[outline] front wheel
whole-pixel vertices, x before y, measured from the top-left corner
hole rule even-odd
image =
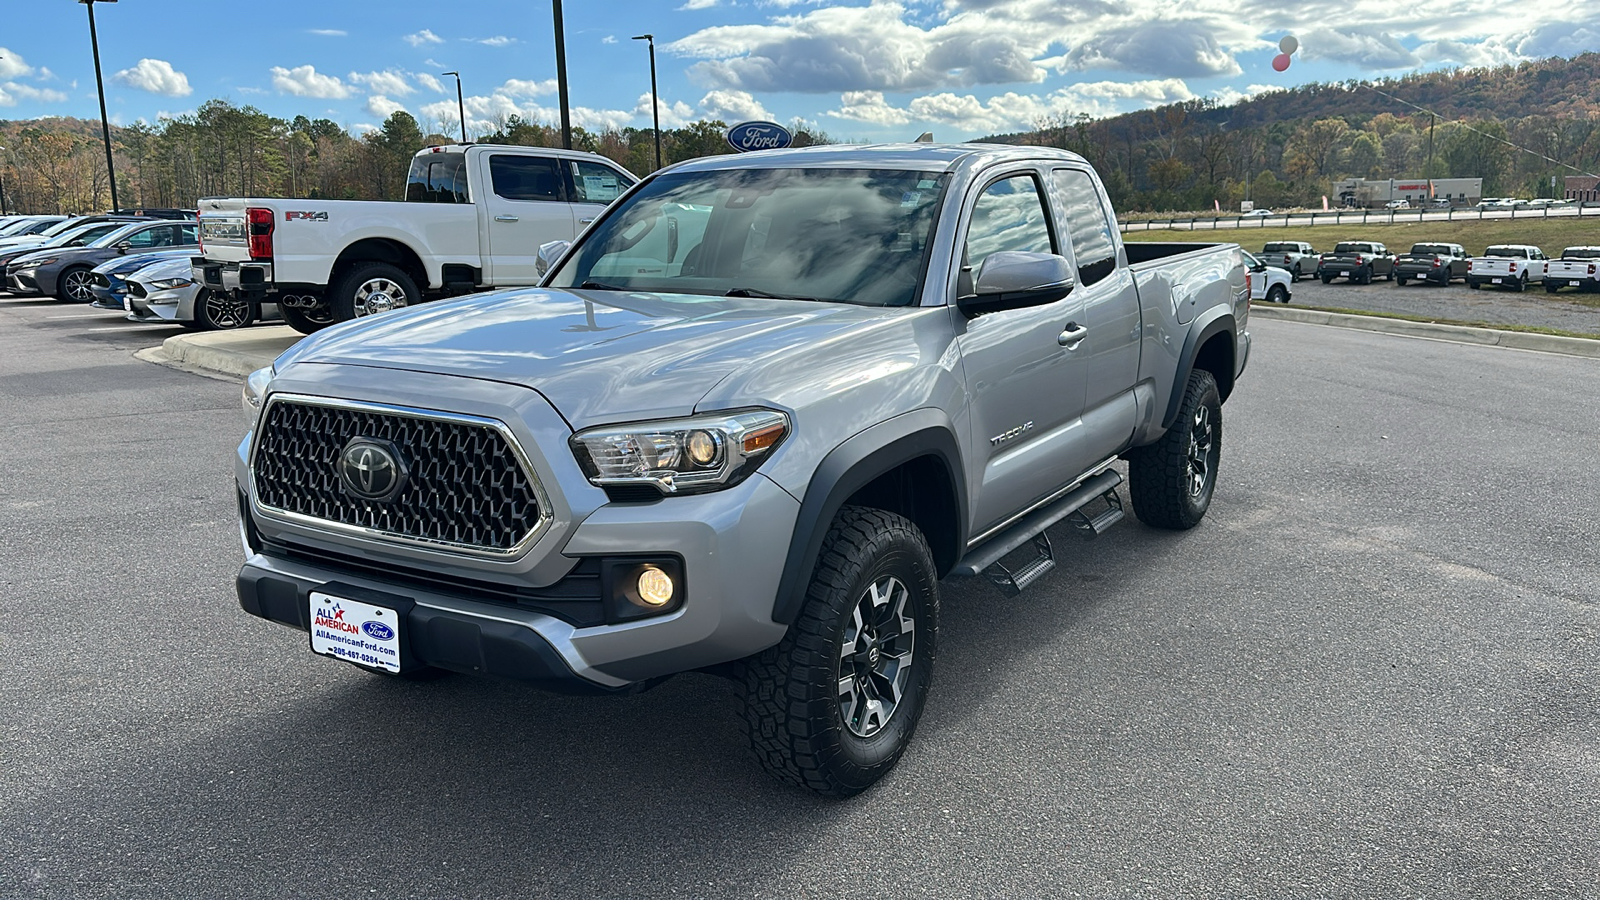
[[[67,269],[58,278],[55,296],[59,301],[87,303],[95,299],[93,288],[93,275],[89,267],[80,266]]]
[[[249,302],[224,292],[202,289],[194,300],[193,315],[198,330],[233,330],[247,326],[254,321],[254,312]]]
[[[800,614],[778,645],[743,661],[742,724],[759,763],[778,780],[827,796],[848,797],[868,788],[892,769],[914,734],[930,684],[936,648],[939,598],[936,571],[924,535],[909,520],[884,510],[846,506],[834,520],[824,541]]]
[[[1289,304],[1289,297],[1286,288],[1282,285],[1274,285],[1268,291],[1265,298],[1268,302]]]
[[[331,311],[323,304],[311,309],[306,309],[284,306],[280,304],[279,309],[286,323],[297,332],[306,335],[310,335],[334,323]]]
[[[1135,513],[1142,522],[1153,527],[1177,530],[1189,529],[1198,524],[1206,513],[1213,498],[1221,452],[1222,422],[1220,393],[1211,372],[1195,369],[1188,379],[1177,420],[1156,443],[1132,450],[1127,457],[1129,465],[1129,493]]]

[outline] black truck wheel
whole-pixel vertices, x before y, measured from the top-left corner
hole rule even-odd
[[[1397,285],[1403,287],[1407,284],[1407,280],[1406,276],[1400,275],[1402,276],[1396,276],[1395,280]]]
[[[836,517],[824,541],[801,613],[780,644],[742,662],[742,724],[759,764],[781,781],[830,797],[847,797],[865,790],[891,770],[913,736],[928,692],[936,648],[939,598],[936,572],[927,543],[915,525],[897,514],[863,507],[845,507]]]
[[[1222,439],[1221,399],[1214,377],[1205,370],[1194,370],[1188,380],[1177,420],[1156,443],[1132,450],[1127,457],[1129,465],[1129,493],[1135,513],[1142,522],[1153,527],[1177,530],[1189,529],[1199,523],[1208,509],[1214,493]]]
[[[334,319],[330,310],[323,304],[312,309],[292,308],[280,304],[279,308],[286,324],[301,334],[310,335],[334,323]]]
[[[1514,285],[1514,290],[1517,292],[1526,292],[1528,281],[1527,275],[1525,271],[1516,281]]]
[[[381,262],[358,263],[342,277],[330,293],[330,304],[336,321],[344,321],[390,311],[421,302],[422,298],[412,278],[397,267]]]
[[[1320,277],[1323,284],[1325,285],[1330,284],[1335,276],[1329,273],[1322,273]]]

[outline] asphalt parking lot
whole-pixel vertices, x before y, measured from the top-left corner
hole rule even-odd
[[[1540,326],[1580,334],[1600,335],[1600,293],[1580,293],[1570,288],[1551,295],[1538,286],[1523,293],[1489,286],[1472,291],[1464,282],[1454,281],[1449,286],[1413,282],[1402,287],[1391,281],[1376,281],[1369,285],[1355,284],[1341,278],[1327,285],[1309,276],[1292,286],[1292,305],[1358,310],[1367,312],[1396,313],[1499,325]]]
[[[138,327],[105,313],[0,297],[0,806],[0,895],[7,898],[560,897],[1585,897],[1600,883],[1600,534],[1596,360],[1259,320],[1251,365],[1225,412],[1225,448],[1216,503],[1199,529],[1171,535],[1126,522],[1091,544],[1057,530],[1061,570],[1011,601],[977,581],[946,582],[941,654],[926,718],[900,767],[872,792],[840,804],[781,788],[744,758],[725,682],[690,674],[634,698],[567,698],[461,677],[426,683],[391,682],[309,654],[305,636],[242,614],[230,585],[240,559],[229,457],[243,429],[237,386],[132,359],[177,329]]]

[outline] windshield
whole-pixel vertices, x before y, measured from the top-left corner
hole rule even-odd
[[[87,243],[87,239],[104,233],[103,229],[121,227],[113,224],[97,223],[88,225],[80,225],[61,232],[46,240],[41,246],[46,247],[75,246],[82,244],[73,242],[83,239],[82,243]]]
[[[904,306],[915,302],[932,222],[948,180],[937,174],[911,171],[851,169],[733,169],[667,174],[650,181],[589,232],[578,251],[547,283],[558,288],[590,284],[626,290],[821,300],[880,306]]]
[[[7,222],[0,226],[0,237],[19,234],[23,232],[37,220],[23,218]]]
[[[147,223],[105,223],[114,229],[103,234],[89,242],[87,246],[95,248],[103,248],[112,247],[119,242],[126,239],[134,233],[142,229]]]
[[[1508,258],[1527,258],[1527,250],[1523,248],[1511,247],[1489,247],[1485,252],[1485,256]]]
[[[1571,247],[1565,249],[1562,254],[1562,258],[1573,259],[1593,259],[1600,258],[1600,247]]]
[[[94,224],[96,223],[86,222],[80,219],[66,219],[55,223],[37,233],[46,236],[53,236],[64,233],[73,229],[82,227],[87,224]]]

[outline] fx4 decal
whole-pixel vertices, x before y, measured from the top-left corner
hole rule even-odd
[[[329,221],[329,216],[328,212],[324,211],[311,212],[307,211],[285,211],[285,221],[303,220],[308,221]]]

